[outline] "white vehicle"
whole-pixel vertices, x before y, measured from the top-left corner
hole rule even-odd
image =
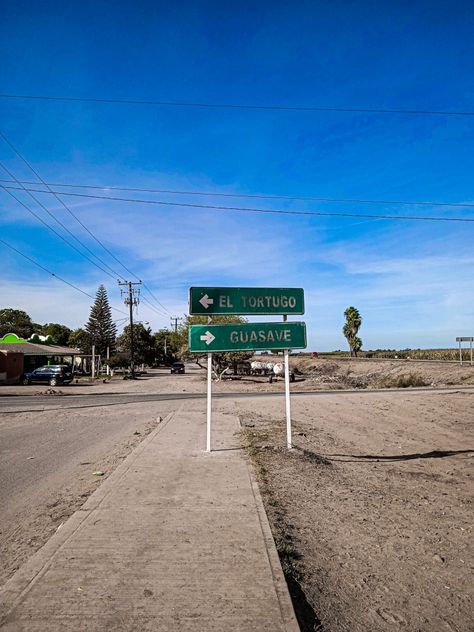
[[[264,362],[255,361],[251,363],[251,375],[269,375],[270,379],[270,384],[274,378],[284,377],[285,373],[285,368],[283,363]],[[293,369],[290,368],[290,381],[295,381],[295,377]]]

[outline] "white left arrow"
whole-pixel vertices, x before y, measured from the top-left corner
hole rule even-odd
[[[209,305],[211,305],[214,303],[214,299],[209,298],[209,297],[206,293],[199,301],[205,309],[208,309]]]
[[[210,331],[206,331],[206,333],[205,334],[200,336],[200,340],[206,342],[206,345],[208,345],[212,343],[215,339],[215,337]]]

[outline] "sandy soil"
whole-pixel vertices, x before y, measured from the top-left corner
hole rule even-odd
[[[256,466],[267,510],[284,568],[298,599],[303,631],[318,629],[334,632],[376,632],[388,630],[472,632],[474,628],[473,538],[474,446],[474,394],[470,392],[448,393],[399,392],[393,393],[362,393],[299,397],[293,399],[294,443],[297,447],[290,452],[285,449],[284,403],[278,399],[219,401],[219,409],[239,411],[243,426],[243,435]]]

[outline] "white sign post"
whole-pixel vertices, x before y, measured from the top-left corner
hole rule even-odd
[[[285,394],[286,418],[287,442],[287,448],[290,449],[292,448],[292,438],[291,415],[290,387],[289,379],[290,381],[289,368],[289,353],[288,349],[284,349],[284,354]],[[285,314],[282,321],[287,322],[287,317]]]
[[[212,404],[212,353],[208,353],[207,376],[207,422],[206,445],[206,451],[209,452],[211,451],[211,426]],[[208,324],[212,323],[212,317],[208,316]]]

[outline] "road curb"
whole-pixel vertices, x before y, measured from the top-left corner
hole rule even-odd
[[[248,455],[244,452],[245,461],[260,524],[263,536],[269,564],[273,578],[273,581],[283,620],[287,632],[301,632],[294,609],[293,604],[277,550],[258,484],[255,468],[251,462]],[[240,430],[243,427],[239,416],[238,423]]]
[[[296,616],[286,580],[283,571],[280,560],[273,537],[258,485],[254,469],[246,454],[247,468],[256,505],[259,520],[264,539],[266,551],[270,567],[283,621],[287,632],[300,632],[300,628]]]

